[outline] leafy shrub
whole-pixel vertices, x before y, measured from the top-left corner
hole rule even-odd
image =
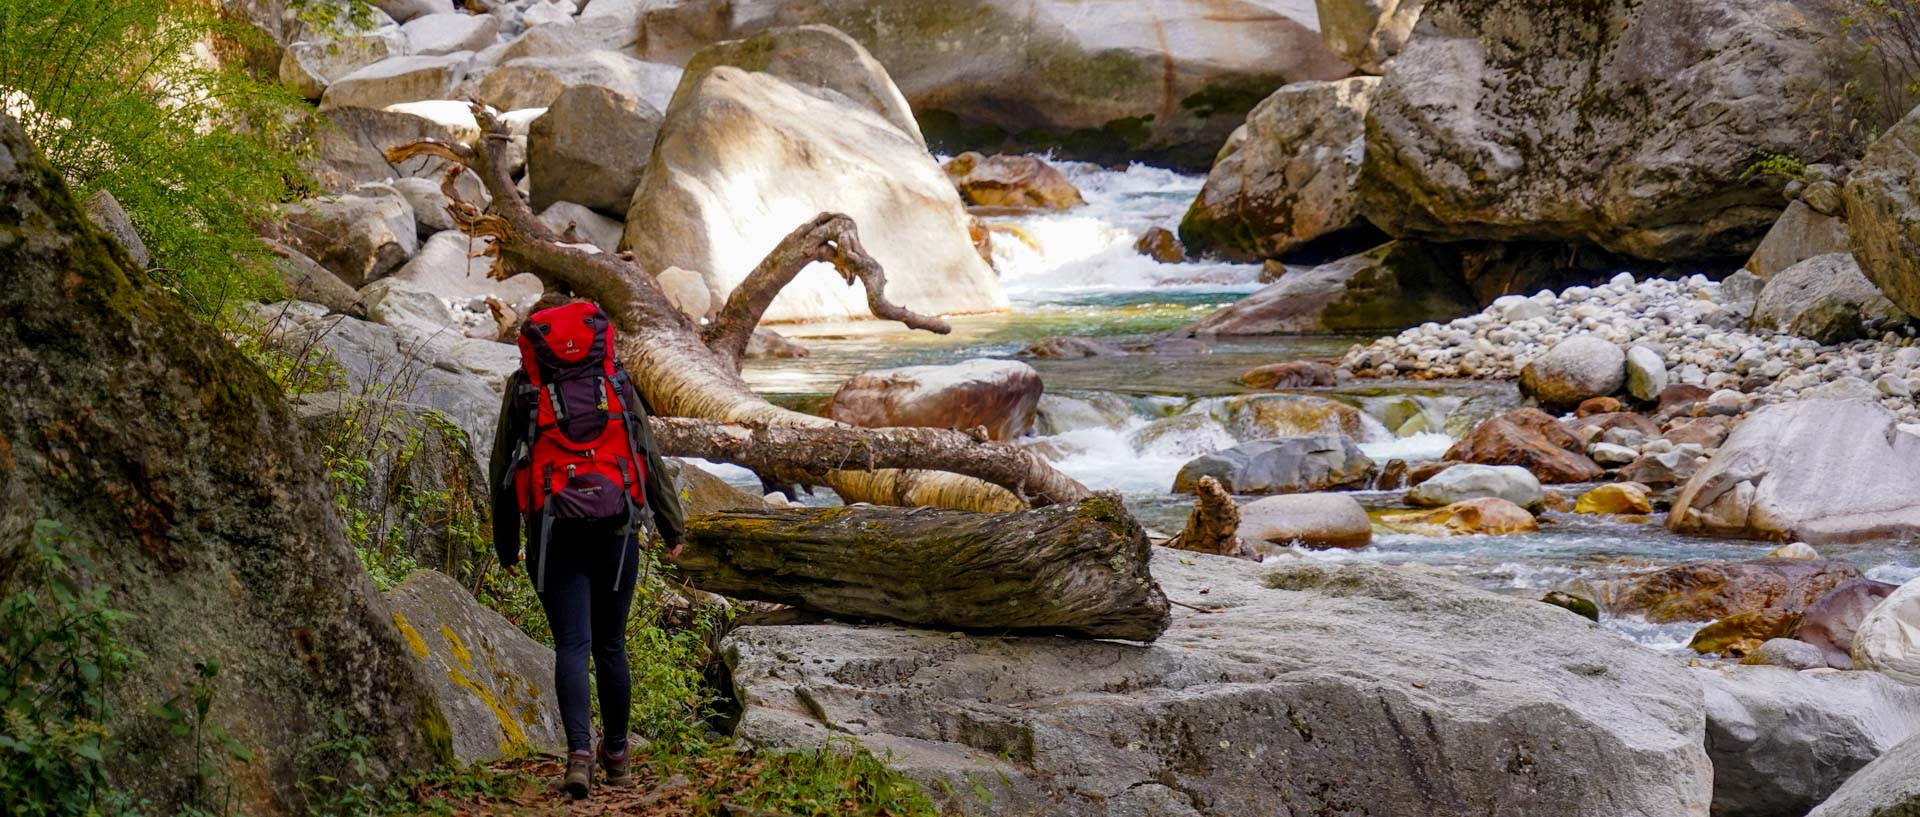
[[[1842,92],[1850,99],[1853,117],[1845,126],[1876,134],[1901,118],[1920,100],[1920,0],[1833,0],[1832,7],[1847,41],[1847,59],[1851,62],[1855,78]]]
[[[15,117],[81,197],[107,189],[121,202],[153,257],[156,279],[204,317],[222,317],[232,304],[277,292],[263,245],[255,239],[252,224],[268,215],[269,206],[287,197],[302,176],[291,136],[301,101],[278,84],[222,64],[216,55],[259,44],[263,35],[252,27],[222,17],[218,4],[184,0],[8,0],[0,5],[0,109]]]

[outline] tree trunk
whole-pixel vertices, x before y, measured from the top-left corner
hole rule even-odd
[[[1195,491],[1196,503],[1190,514],[1186,528],[1166,543],[1170,548],[1241,558],[1257,560],[1257,555],[1237,534],[1241,518],[1237,505],[1215,478],[1209,476],[1200,478]]]
[[[730,597],[781,603],[837,617],[884,620],[926,627],[1000,633],[1047,633],[1141,641],[1153,641],[1169,626],[1169,602],[1148,572],[1149,545],[1144,533],[1115,495],[1101,494],[1077,503],[1004,514],[983,514],[931,509],[851,508],[733,511],[690,519],[687,548],[675,564],[698,588]]]
[[[598,302],[620,330],[618,352],[655,415],[694,418],[783,434],[788,442],[776,459],[747,457],[747,453],[771,454],[766,446],[693,444],[697,438],[662,428],[663,453],[704,457],[789,473],[807,473],[811,482],[831,487],[847,501],[999,512],[1080,500],[1091,492],[1025,449],[978,440],[959,432],[928,429],[859,429],[772,405],[751,391],[739,374],[739,358],[748,336],[780,289],[810,262],[831,262],[850,283],[862,282],[874,313],[927,331],[948,332],[945,322],[918,314],[886,300],[884,271],[861,247],[851,218],[825,213],[796,229],[736,288],[712,325],[703,330],[671,304],[650,274],[625,258],[566,243],[532,212],[496,155],[509,141],[499,121],[477,106],[475,110],[485,132],[477,149],[423,141],[389,150],[392,161],[431,154],[454,162],[445,185],[451,215],[464,232],[491,240],[489,251],[499,259],[495,274],[530,270],[545,282]],[[452,184],[460,165],[474,169],[494,197],[485,214],[460,199]],[[822,434],[819,446],[808,446],[809,429]],[[896,470],[909,462],[919,470]]]

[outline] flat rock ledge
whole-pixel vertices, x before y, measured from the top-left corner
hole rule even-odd
[[[1211,611],[1179,610],[1173,628],[1151,646],[1059,638],[975,637],[894,627],[829,624],[741,628],[726,646],[745,713],[738,737],[761,747],[809,747],[852,739],[923,782],[932,795],[967,814],[1125,817],[1358,814],[1425,815],[1707,815],[1712,785],[1701,687],[1678,662],[1626,642],[1565,609],[1467,588],[1440,577],[1374,565],[1278,567],[1156,548],[1152,569],[1170,597]]]

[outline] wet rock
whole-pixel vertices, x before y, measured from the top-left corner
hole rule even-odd
[[[837,421],[865,427],[912,426],[966,430],[984,426],[990,439],[1008,442],[1025,434],[1033,425],[1035,412],[1044,389],[1039,374],[1029,365],[1013,361],[977,359],[949,365],[919,366],[873,371],[854,376],[837,390],[829,403],[827,415]]]
[[[1808,813],[1807,817],[1902,817],[1920,810],[1920,736],[1908,738],[1850,777],[1821,805]]]
[[[1853,651],[1859,627],[1869,612],[1897,589],[1897,585],[1861,578],[1841,584],[1808,606],[1792,637],[1819,648],[1823,665],[1838,669],[1850,669],[1854,667]]]
[[[1091,338],[1077,337],[1054,337],[1035,342],[1015,355],[1015,357],[1041,359],[1082,359],[1092,357],[1123,356],[1130,353],[1115,345]]]
[[[1239,533],[1244,539],[1261,541],[1284,547],[1294,545],[1316,549],[1358,549],[1369,545],[1372,533],[1371,522],[1364,508],[1352,496],[1341,494],[1294,494],[1262,498],[1242,506]]]
[[[1742,562],[1692,562],[1606,583],[1601,601],[1612,615],[1641,615],[1651,622],[1712,621],[1742,613],[1773,609],[1798,613],[1836,587],[1860,576],[1858,569],[1844,562],[1823,560],[1765,559]]]
[[[1514,466],[1496,466],[1473,464],[1460,464],[1449,468],[1421,482],[1406,493],[1405,502],[1416,507],[1438,507],[1477,498],[1497,497],[1531,510],[1538,510],[1544,507],[1544,492],[1538,480],[1526,469]]]
[[[652,270],[676,266],[710,275],[716,297],[723,298],[760,263],[767,249],[798,226],[793,213],[841,212],[856,220],[864,248],[887,270],[889,298],[923,313],[967,313],[1002,309],[1006,302],[993,271],[975,250],[968,229],[969,217],[945,175],[920,145],[878,116],[843,99],[823,99],[773,76],[720,66],[680,91],[657,138],[655,155],[629,208],[625,241],[641,265]],[[764,316],[771,321],[842,319],[870,314],[862,289],[848,286],[828,269],[805,273],[784,289]],[[743,189],[763,202],[753,209],[737,206]]]
[[[1135,252],[1165,264],[1183,263],[1187,258],[1186,249],[1176,234],[1165,228],[1156,226],[1148,229],[1137,239],[1134,245]]]
[[[661,113],[645,101],[596,86],[583,85],[566,88],[532,124],[528,135],[527,160],[532,206],[540,210],[564,199],[602,212],[624,216],[642,176],[662,120]]]
[[[1544,603],[1565,609],[1591,621],[1598,622],[1600,613],[1598,606],[1591,600],[1581,596],[1561,591],[1551,591],[1541,598]]]
[[[1367,435],[1368,419],[1359,409],[1334,400],[1310,395],[1257,394],[1200,400],[1187,409],[1187,413],[1203,414],[1217,420],[1238,439],[1247,441],[1327,433],[1335,433],[1361,440]]]
[[[1779,272],[1814,257],[1834,253],[1847,253],[1851,251],[1848,230],[1844,218],[1823,214],[1811,208],[1803,200],[1790,203],[1767,233],[1746,263],[1744,269],[1762,279],[1770,279]]]
[[[1743,0],[1670,0],[1657,5],[1615,0],[1584,7],[1578,24],[1537,26],[1539,10],[1530,0],[1429,0],[1421,16],[1420,35],[1409,40],[1376,92],[1369,115],[1361,210],[1388,234],[1447,240],[1590,241],[1627,256],[1661,261],[1746,255],[1782,210],[1781,178],[1758,179],[1747,171],[1755,155],[1798,154],[1826,112],[1783,109],[1776,101],[1831,93],[1846,81],[1821,44],[1830,24],[1789,5],[1748,3]],[[1721,124],[1708,134],[1696,125],[1707,118]]]
[[[1526,509],[1506,500],[1494,497],[1488,497],[1457,502],[1431,511],[1387,514],[1383,518],[1384,522],[1422,532],[1429,532],[1439,535],[1500,535],[1538,531],[1538,522]]]
[[[1890,326],[1905,322],[1908,318],[1864,276],[1850,254],[1837,253],[1810,258],[1776,273],[1767,283],[1753,314],[1753,323],[1756,328],[1784,331],[1827,344],[1877,336]]]
[[[1735,614],[1719,620],[1697,631],[1687,646],[1698,653],[1723,655],[1732,658],[1743,657],[1765,641],[1790,637],[1799,621],[1801,614],[1792,610],[1766,609]]]
[[[467,74],[473,54],[468,51],[443,55],[391,57],[358,69],[337,79],[327,86],[319,104],[322,111],[347,107],[380,109],[398,103],[455,98]]]
[[[538,751],[564,751],[566,739],[553,686],[553,650],[532,639],[504,617],[480,604],[460,583],[434,570],[416,570],[405,582],[384,594],[394,620],[416,661],[416,678],[430,689],[452,737],[454,759],[461,763],[487,762]]]
[[[1201,477],[1212,476],[1231,494],[1289,494],[1364,487],[1374,464],[1349,437],[1338,434],[1318,434],[1305,436],[1251,442],[1199,457],[1185,464],[1177,475],[1172,490],[1177,493],[1191,493]]]
[[[1249,371],[1238,378],[1238,382],[1251,388],[1277,390],[1333,386],[1337,381],[1334,368],[1328,364],[1316,361],[1289,361],[1259,367]]]
[[[1557,484],[1597,481],[1605,471],[1581,453],[1585,447],[1552,417],[1534,409],[1521,409],[1481,423],[1449,449],[1445,456],[1447,460],[1492,465],[1516,465],[1531,471],[1542,483]]]
[[[1773,666],[1796,670],[1826,668],[1827,664],[1818,647],[1792,638],[1774,638],[1763,642],[1748,653],[1738,662],[1742,665],[1755,666]]]
[[[1315,0],[1322,36],[1335,53],[1361,70],[1375,75],[1384,73],[1386,65],[1408,41],[1426,0]]]
[[[757,328],[750,338],[745,351],[745,358],[750,359],[803,359],[810,356],[810,350],[803,346],[771,330]]]
[[[1275,567],[1156,548],[1152,571],[1173,598],[1202,598],[1214,613],[1182,615],[1159,641],[1145,646],[1053,638],[963,638],[902,628],[819,625],[741,628],[727,642],[740,654],[734,679],[749,704],[740,735],[748,744],[765,748],[816,747],[831,739],[858,741],[934,791],[952,791],[956,812],[1094,817],[1269,814],[1278,803],[1297,813],[1349,811],[1358,802],[1377,815],[1434,814],[1434,791],[1446,791],[1460,813],[1705,816],[1712,782],[1704,748],[1698,687],[1677,664],[1539,602],[1493,595],[1442,579],[1372,565]],[[1323,656],[1371,642],[1396,645],[1330,663]],[[1436,754],[1487,759],[1440,770],[1428,762]],[[993,797],[983,804],[968,781],[978,781]],[[1486,658],[1462,665],[1462,653]]]
[[[926,142],[912,109],[885,69],[859,41],[826,24],[776,27],[743,39],[716,43],[693,54],[679,83],[682,88],[695,84],[709,69],[723,65],[776,76],[814,95],[846,99],[880,116],[923,147]],[[1025,179],[1043,183],[1047,195],[1059,196],[1060,203],[1079,202],[1079,192],[1051,167],[1039,162],[1039,168],[1024,168],[1035,175]],[[1020,177],[1024,157],[1011,156],[1003,166],[992,159],[981,183],[991,185],[995,169]]]
[[[1877,671],[1905,684],[1920,686],[1920,581],[1910,581],[1897,589],[1867,613],[1858,626],[1853,645],[1854,667]]]
[[[1551,409],[1570,408],[1591,397],[1613,395],[1626,384],[1626,356],[1619,346],[1592,335],[1576,335],[1553,346],[1521,370],[1521,390]]]
[[[1699,470],[1701,464],[1699,457],[1680,451],[1673,451],[1664,453],[1644,455],[1618,470],[1618,479],[1646,485],[1652,488],[1669,488],[1684,483]]]
[[[528,57],[510,60],[488,71],[471,90],[475,98],[500,110],[517,110],[549,107],[568,88],[583,85],[597,86],[626,97],[643,101],[657,109],[663,110],[681,76],[681,70],[673,66],[643,62],[613,51],[593,51],[552,57]]]
[[[355,289],[394,270],[418,252],[419,241],[412,208],[397,192],[387,189],[369,191],[365,194],[307,200],[283,207],[280,240],[321,264]]]
[[[1182,240],[1197,253],[1219,254],[1238,259],[1278,258],[1313,241],[1362,225],[1356,205],[1367,105],[1378,79],[1370,76],[1285,85],[1255,107],[1221,150],[1203,188],[1179,225]]]
[[[1676,532],[1807,542],[1817,544],[1920,535],[1920,509],[1911,499],[1920,493],[1920,438],[1897,430],[1895,417],[1879,404],[1862,401],[1805,400],[1765,407],[1751,415],[1735,429],[1709,464],[1693,476],[1675,501],[1666,526]]]
[[[1390,242],[1367,252],[1308,269],[1292,270],[1274,283],[1182,329],[1193,335],[1246,335],[1395,330],[1427,322],[1449,320],[1471,312],[1475,305],[1459,274],[1458,257],[1447,250],[1418,242]]]
[[[1852,775],[1920,730],[1920,690],[1906,689],[1866,673],[1794,672],[1775,667],[1736,666],[1691,670],[1705,691],[1707,711],[1707,747],[1715,769],[1713,814],[1728,817],[1800,817],[1843,785]]]
[[[1910,113],[1872,142],[1846,183],[1844,195],[1852,252],[1865,276],[1900,309],[1909,315],[1920,311],[1920,241],[1915,241],[1920,225],[1920,212],[1911,206],[1914,180],[1920,177],[1920,114]]]
[[[1574,509],[1576,513],[1597,515],[1648,514],[1653,511],[1648,487],[1637,483],[1627,482],[1600,486],[1581,495],[1575,503]]]
[[[1377,490],[1396,490],[1408,486],[1409,468],[1407,461],[1402,459],[1392,459],[1387,462],[1375,478],[1373,488]]]
[[[949,160],[943,168],[966,203],[973,206],[1005,208],[1067,210],[1085,203],[1079,191],[1064,175],[1037,157],[1014,155],[985,156],[969,151]]]

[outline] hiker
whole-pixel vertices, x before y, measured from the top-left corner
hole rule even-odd
[[[614,332],[603,310],[589,301],[566,302],[549,296],[529,316],[518,333],[523,367],[508,379],[491,458],[490,479],[494,487],[493,537],[502,566],[516,573],[524,530],[528,571],[554,635],[556,689],[570,752],[562,789],[576,800],[589,795],[596,759],[592,738],[587,664],[592,655],[605,736],[596,754],[606,784],[620,786],[631,781],[628,733],[632,681],[626,653],[626,626],[636,584],[642,528],[650,523],[664,542],[667,561],[679,557],[684,533],[682,509],[646,424],[647,411],[614,353]]]

